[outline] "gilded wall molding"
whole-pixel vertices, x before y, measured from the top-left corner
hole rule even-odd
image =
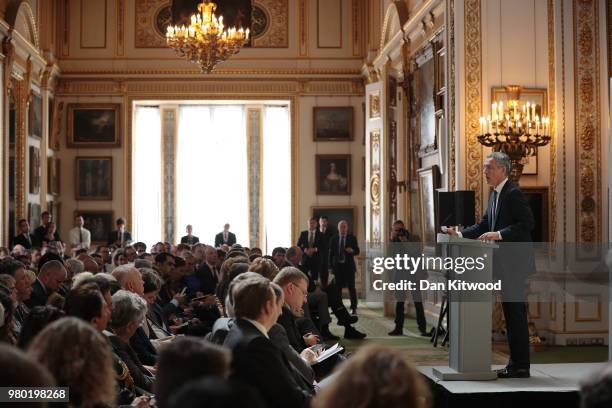
[[[177,152],[177,109],[162,109],[162,135],[161,142],[162,172],[161,182],[162,202],[162,235],[167,242],[176,242],[177,224],[176,226],[177,176],[176,158]]]
[[[574,47],[575,124],[576,214],[576,242],[595,242],[601,240],[601,224],[602,220],[601,169],[600,157],[601,153],[600,80],[599,61],[599,2],[592,0],[573,1]]]
[[[448,97],[448,120],[449,124],[447,134],[449,150],[448,158],[449,186],[449,191],[453,191],[457,189],[456,182],[456,123],[455,118],[456,100],[455,77],[455,0],[448,0],[448,31],[447,29],[448,42],[447,52],[449,57],[447,61],[448,83],[447,82]]]
[[[360,96],[364,94],[364,87],[361,79],[351,80],[273,80],[261,81],[244,79],[229,81],[196,81],[192,80],[146,81],[91,80],[61,79],[55,93],[62,96],[77,95],[89,95],[94,96],[153,93],[162,94],[171,94],[194,95],[198,94],[241,95],[249,94],[262,95],[351,95]]]
[[[352,0],[352,48],[353,56],[362,56],[362,42],[363,44],[362,35],[363,28],[362,25],[363,17],[361,8],[363,4],[361,0]]]
[[[379,129],[370,130],[370,177],[369,184],[370,204],[371,208],[370,215],[371,219],[370,226],[370,235],[369,239],[372,244],[380,244],[382,239],[380,230],[381,216],[381,168],[382,154],[380,146],[380,139],[381,135]]]
[[[260,108],[247,108],[247,136],[248,186],[249,208],[248,220],[249,230],[249,243],[250,247],[263,247],[263,243],[262,239],[264,235],[263,228],[264,223],[263,216],[263,137],[263,110]]]
[[[208,80],[213,80],[227,76],[241,75],[248,76],[267,76],[278,75],[295,76],[299,75],[306,76],[310,75],[317,76],[348,76],[357,77],[361,76],[361,69],[338,68],[253,68],[222,68],[216,69],[215,73],[204,77]],[[159,68],[143,68],[118,70],[114,69],[101,69],[97,67],[92,69],[80,68],[78,71],[67,68],[62,69],[62,77],[91,76],[105,76],[109,77],[134,76],[188,76],[198,78],[204,78],[198,69],[187,68],[178,69],[176,68],[169,69]]]
[[[27,119],[27,107],[29,95],[27,88],[29,83],[24,80],[17,80],[13,79],[12,91],[15,105],[15,159],[14,163],[15,169],[15,220],[29,217],[26,213],[26,171],[25,167],[26,159],[26,130],[25,126]]]
[[[299,0],[298,11],[298,32],[299,54],[301,57],[305,57],[309,55],[308,44],[308,0]]]
[[[481,25],[481,0],[465,0],[464,6],[465,10],[465,72],[466,104],[465,127],[466,149],[466,189],[475,191],[476,219],[480,218],[483,203],[482,196],[482,147],[478,142],[476,138],[479,128],[479,119],[482,109],[482,48]]]
[[[548,92],[549,97],[548,104],[548,115],[551,120],[551,125],[550,160],[550,212],[550,241],[555,243],[557,230],[556,221],[556,128],[556,89],[555,66],[555,29],[554,6],[554,0],[547,0],[548,26]]]
[[[117,32],[116,45],[116,56],[124,56],[125,30],[125,0],[116,0],[116,28]]]

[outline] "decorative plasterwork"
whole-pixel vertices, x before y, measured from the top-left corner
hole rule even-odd
[[[265,30],[258,36],[253,38],[252,46],[256,48],[288,48],[288,25],[289,11],[288,0],[258,0],[253,2],[254,8],[254,17],[258,16],[263,19],[267,19]]]
[[[455,116],[456,100],[455,77],[455,0],[448,0],[448,28],[447,32],[448,44],[447,51],[449,57],[447,61],[448,83],[447,88],[449,97],[448,100],[448,118],[449,124],[447,133],[449,149],[448,157],[449,191],[454,191],[456,188],[456,126]]]
[[[289,94],[296,95],[363,95],[363,85],[360,80],[350,81],[258,81],[254,80],[214,81],[203,81],[199,82],[193,81],[136,81],[132,82],[114,81],[104,81],[68,80],[64,79],[59,82],[56,92],[59,95],[116,95],[138,93],[155,93],[187,95],[203,94],[240,95],[250,94],[259,95],[285,95]]]
[[[389,43],[399,30],[403,32],[403,26],[408,20],[409,16],[407,7],[404,1],[398,2],[397,1],[391,3],[387,9],[384,19],[380,41],[379,49],[383,50],[386,44]]]
[[[299,20],[298,29],[299,55],[302,57],[308,56],[308,0],[299,0],[298,9],[298,22]]]
[[[600,162],[601,148],[601,138],[599,58],[599,2],[592,0],[573,1],[574,44],[575,128],[576,220],[576,242],[590,242],[601,241],[601,232],[602,213],[601,206],[601,166]]]
[[[116,27],[117,31],[116,46],[116,56],[124,56],[125,22],[125,0],[116,0]]]
[[[162,208],[162,235],[167,242],[176,242],[176,208],[177,170],[175,160],[177,152],[177,109],[164,109],[162,112],[162,138],[161,142],[162,172],[162,195],[163,199]]]
[[[377,244],[381,242],[380,224],[381,224],[381,167],[382,153],[380,147],[380,130],[372,130],[370,133],[370,179],[369,183],[370,205],[371,210],[370,214],[371,218],[370,227],[370,235],[369,239],[373,244]]]
[[[479,128],[479,119],[482,108],[482,48],[481,25],[481,5],[480,0],[465,0],[465,59],[465,87],[466,91],[465,100],[466,109],[465,124],[466,154],[466,189],[475,191],[476,219],[480,218],[482,207],[482,147],[478,142],[476,138]]]
[[[554,6],[554,0],[547,0],[548,26],[548,90],[549,94],[548,107],[548,114],[551,121],[551,125],[550,160],[550,178],[551,194],[549,194],[550,200],[550,224],[551,228],[550,233],[550,242],[556,242],[556,149],[556,91],[555,68],[555,40],[554,35],[555,29]]]
[[[259,108],[250,109],[247,109],[247,152],[248,158],[249,214],[248,218],[249,230],[249,245],[252,247],[262,247],[263,211],[263,179],[262,175],[263,157],[262,141],[263,117],[263,111]]]

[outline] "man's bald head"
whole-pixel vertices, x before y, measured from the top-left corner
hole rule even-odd
[[[144,294],[144,283],[140,272],[133,264],[130,263],[119,266],[112,271],[112,275],[117,281],[123,289],[137,294],[142,297]]]
[[[67,271],[65,267],[62,262],[56,260],[52,260],[45,263],[41,268],[39,273],[38,278],[46,287],[56,292],[63,281],[64,282],[67,278]]]

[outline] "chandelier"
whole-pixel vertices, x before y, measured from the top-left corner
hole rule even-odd
[[[197,6],[198,11],[191,16],[190,26],[168,26],[166,34],[167,45],[174,49],[177,54],[200,66],[202,73],[209,74],[215,69],[216,65],[224,61],[234,54],[238,53],[241,47],[248,41],[250,30],[241,28],[229,27],[224,27],[222,15],[217,19],[214,13],[217,7],[215,2],[205,0]]]
[[[509,99],[505,105],[503,101],[496,101],[492,103],[490,115],[480,117],[480,131],[477,137],[479,143],[496,151],[504,152],[510,157],[512,168],[510,179],[517,183],[521,175],[528,156],[535,156],[538,148],[546,145],[551,141],[550,130],[550,119],[544,113],[541,106],[531,102],[519,103],[520,86],[507,86],[506,89]]]

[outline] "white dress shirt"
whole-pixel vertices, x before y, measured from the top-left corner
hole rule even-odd
[[[69,231],[69,241],[70,245],[74,248],[89,248],[91,244],[91,235],[90,231],[82,227],[75,227]]]

